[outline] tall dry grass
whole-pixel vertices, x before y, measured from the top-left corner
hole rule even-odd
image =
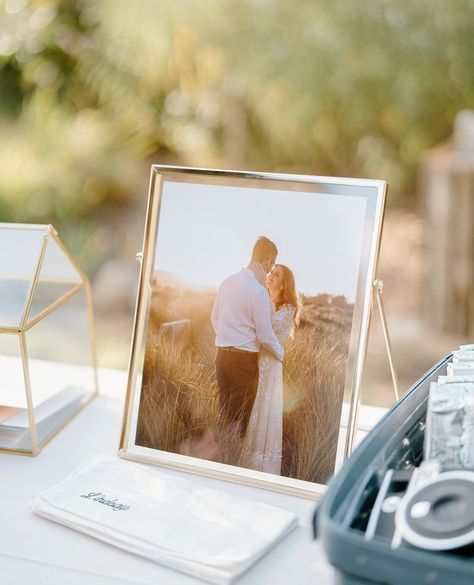
[[[156,287],[153,294],[145,358],[142,393],[136,439],[138,444],[153,448],[236,465],[240,456],[241,442],[238,430],[227,426],[219,410],[218,391],[214,366],[214,334],[209,320],[214,295],[172,287]],[[303,298],[302,318],[293,338],[286,345],[284,365],[283,475],[313,482],[326,483],[334,468],[347,361],[352,312],[352,305],[347,304],[344,299],[321,295],[313,298]],[[190,330],[187,335],[177,339],[167,338],[160,334],[159,328],[162,323],[179,319],[190,319]]]

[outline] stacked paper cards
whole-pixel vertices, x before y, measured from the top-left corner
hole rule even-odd
[[[83,388],[75,387],[67,387],[48,398],[35,407],[34,416],[38,441],[42,442],[76,411],[85,397],[85,392]],[[2,447],[13,448],[20,450],[31,448],[30,428],[27,408],[20,408],[13,406],[0,406],[0,442]]]
[[[438,382],[431,383],[427,413],[427,418],[424,455],[425,460],[434,459],[439,461],[444,469],[474,469],[474,345],[466,345],[453,352],[453,361],[447,367],[447,375],[439,377]]]

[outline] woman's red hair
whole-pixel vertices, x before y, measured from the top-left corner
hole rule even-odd
[[[286,265],[281,264],[277,264],[274,266],[282,269],[282,288],[279,295],[279,298],[276,304],[276,310],[279,310],[285,304],[292,306],[295,310],[294,321],[295,327],[299,322],[300,304],[296,288],[295,279],[293,273]]]

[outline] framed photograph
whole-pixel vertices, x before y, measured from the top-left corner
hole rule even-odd
[[[322,493],[329,478],[350,453],[354,442],[359,396],[387,186],[384,181],[188,168],[152,165],[148,206],[126,402],[119,452],[122,457],[315,498]]]

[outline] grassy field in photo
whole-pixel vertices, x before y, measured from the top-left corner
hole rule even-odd
[[[216,292],[190,290],[178,284],[154,287],[148,330],[142,390],[136,439],[138,445],[234,465],[238,463],[242,443],[237,429],[226,427],[219,411],[218,393],[214,362],[215,357],[214,334],[210,321],[210,315]],[[347,362],[353,307],[345,298],[323,294],[313,297],[303,297],[300,325],[285,346],[284,373],[284,399],[282,475],[312,482],[325,483],[332,474],[334,467]]]

